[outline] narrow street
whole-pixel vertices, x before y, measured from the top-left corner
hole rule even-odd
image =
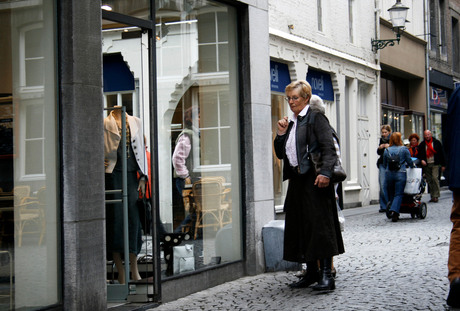
[[[448,249],[451,224],[449,219],[452,203],[450,191],[443,191],[439,203],[428,203],[428,210],[426,219],[412,219],[410,214],[401,214],[400,220],[394,224],[383,214],[379,214],[377,205],[345,210],[346,223],[343,235],[345,244],[346,253],[334,259],[337,270],[336,291],[325,294],[318,294],[310,289],[290,289],[287,285],[296,280],[292,272],[267,273],[251,277],[247,277],[199,292],[170,303],[166,303],[152,310],[158,311],[163,310],[450,310],[445,301],[448,291],[447,268]],[[424,194],[423,201],[428,202],[430,195]]]

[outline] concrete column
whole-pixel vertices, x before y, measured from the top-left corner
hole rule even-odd
[[[99,1],[81,0],[79,1],[59,1],[59,78],[60,102],[61,168],[62,240],[63,305],[66,310],[106,310],[106,275],[104,185],[103,116],[101,37],[101,10]]]
[[[248,23],[249,43],[248,50],[249,66],[250,92],[244,100],[244,120],[243,133],[246,158],[245,168],[246,172],[245,180],[246,212],[245,216],[246,232],[246,265],[248,274],[255,274],[264,272],[265,267],[262,237],[262,227],[275,218],[273,195],[272,148],[271,123],[266,121],[271,119],[270,82],[268,16],[268,1],[264,5],[259,2],[257,7],[249,5],[248,10]]]

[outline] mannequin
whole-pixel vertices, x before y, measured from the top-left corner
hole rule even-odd
[[[126,114],[126,148],[120,145],[122,132],[122,126],[121,109],[114,109],[104,120],[105,174],[106,172],[106,189],[122,189],[122,151],[127,153],[128,214],[129,256],[131,276],[132,281],[141,279],[138,269],[137,262],[137,255],[139,254],[142,244],[142,236],[139,212],[136,203],[139,191],[144,195],[147,176],[147,161],[144,144],[141,119]],[[117,203],[106,207],[107,223],[107,250],[112,253],[113,259],[118,272],[118,280],[121,285],[126,282],[122,258],[123,248],[123,212],[121,203]],[[121,195],[115,195],[116,198],[121,198]]]

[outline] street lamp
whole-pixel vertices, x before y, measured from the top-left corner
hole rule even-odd
[[[401,33],[405,28],[406,17],[409,7],[404,6],[401,2],[401,0],[396,0],[396,3],[392,7],[388,9],[390,15],[390,19],[392,24],[393,30],[396,34],[396,39],[375,40],[371,40],[372,47],[376,53],[377,49],[382,49],[388,46],[394,46],[396,41],[399,44]]]

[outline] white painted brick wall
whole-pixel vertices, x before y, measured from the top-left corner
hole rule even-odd
[[[354,23],[353,27],[354,31],[354,42],[351,43],[349,37],[349,26],[348,1],[344,0],[322,0],[323,10],[323,31],[318,31],[317,12],[317,0],[271,0],[269,3],[269,23],[270,27],[289,33],[288,25],[291,24],[295,27],[290,33],[312,41],[333,49],[339,51],[364,59],[370,62],[374,62],[374,55],[371,49],[371,39],[375,37],[375,28],[374,1],[368,0],[355,0],[353,14]]]

